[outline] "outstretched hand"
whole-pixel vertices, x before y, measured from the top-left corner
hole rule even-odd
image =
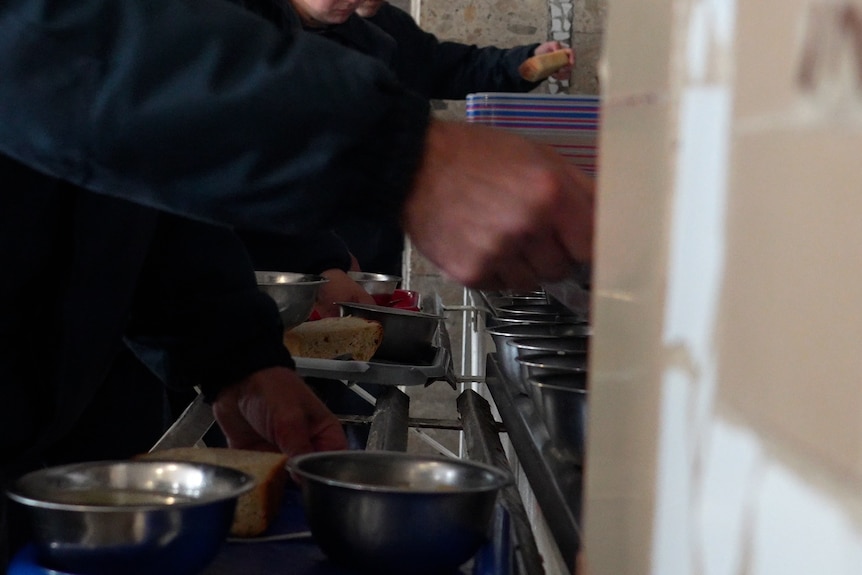
[[[534,55],[539,55],[564,50],[567,52],[569,59],[568,65],[564,66],[550,76],[558,80],[565,80],[570,78],[573,69],[576,63],[575,51],[566,47],[561,43],[557,41],[550,41],[540,44],[534,51]]]
[[[424,158],[402,212],[404,228],[417,248],[446,274],[464,285],[481,289],[532,288],[542,283],[562,280],[570,276],[575,262],[590,262],[592,257],[595,181],[550,148],[503,130],[468,123],[432,120],[427,134]]]
[[[334,268],[320,273],[330,281],[320,286],[314,308],[321,317],[339,317],[341,310],[340,306],[335,302],[342,302],[366,304],[372,305],[376,303],[374,299],[364,288],[341,269]]]
[[[271,367],[256,372],[235,385],[223,389],[213,403],[214,415],[228,442],[228,447],[265,451],[279,451],[291,456],[312,452],[347,449],[347,441],[340,423],[333,413],[323,404],[295,371],[284,367]]]

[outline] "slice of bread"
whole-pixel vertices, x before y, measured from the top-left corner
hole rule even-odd
[[[521,63],[518,69],[519,74],[526,80],[532,82],[542,81],[558,71],[569,63],[569,50],[564,49],[531,57]]]
[[[286,468],[287,456],[281,453],[212,447],[179,447],[149,453],[138,456],[139,459],[165,460],[213,464],[232,468],[247,473],[255,478],[256,483],[253,489],[239,497],[230,533],[233,537],[253,537],[261,534],[269,527],[277,513],[283,497],[288,474]]]
[[[330,359],[349,353],[355,361],[367,361],[371,359],[383,340],[383,328],[380,322],[352,316],[322,318],[321,320],[308,321],[284,333],[284,343],[292,355],[299,357]]]

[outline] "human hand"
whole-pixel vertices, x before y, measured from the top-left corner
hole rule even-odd
[[[220,392],[213,403],[213,413],[227,440],[229,447],[244,449],[282,452],[290,456],[317,451],[346,449],[348,444],[340,422],[320,400],[295,371],[285,367],[271,367],[256,372],[235,385],[227,387]]]
[[[569,63],[558,70],[550,76],[558,80],[565,80],[569,78],[576,62],[575,54],[573,50],[564,46],[559,41],[551,41],[540,44],[534,51],[534,55],[539,55],[564,50],[567,54],[569,58]]]
[[[361,272],[362,270],[360,265],[356,257],[351,253],[350,254],[350,266],[349,271]]]
[[[314,308],[321,317],[336,317],[340,315],[340,307],[334,302],[345,302],[367,304],[375,304],[373,297],[359,284],[340,269],[334,268],[320,273],[329,280],[320,287]]]
[[[419,251],[453,279],[467,286],[481,289],[532,288],[541,283],[563,280],[571,274],[574,262],[590,262],[592,257],[595,181],[574,166],[568,163],[551,148],[505,131],[475,124],[432,120],[427,133],[425,155],[402,210],[404,228]]]

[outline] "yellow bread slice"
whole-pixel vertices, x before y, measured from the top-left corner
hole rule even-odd
[[[239,497],[230,533],[233,537],[251,537],[259,535],[267,529],[275,517],[283,498],[288,474],[286,468],[287,456],[281,453],[213,447],[177,447],[140,455],[137,459],[163,460],[202,463],[224,466],[244,472],[254,477],[256,483],[253,489]]]
[[[378,322],[353,316],[329,317],[313,321],[308,321],[284,333],[284,343],[292,355],[298,357],[329,359],[348,354],[356,361],[367,361],[371,359],[383,340],[383,326]]]
[[[519,66],[518,71],[522,78],[531,82],[537,82],[547,78],[569,63],[569,51],[564,49],[548,53],[534,56],[527,59]]]

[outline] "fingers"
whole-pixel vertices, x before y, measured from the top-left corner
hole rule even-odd
[[[562,49],[563,45],[558,41],[550,41],[539,44],[534,51],[533,55],[539,55],[556,51]]]
[[[474,125],[432,122],[424,161],[402,214],[405,227],[417,248],[451,278],[465,285],[482,289],[531,286],[567,277],[575,261],[590,261],[592,256],[593,209],[595,188],[592,180],[549,148],[502,131]]]
[[[238,384],[224,389],[213,404],[215,416],[231,447],[282,452],[290,456],[311,452],[321,448],[330,449],[347,449],[347,441],[339,421],[294,371],[280,366],[257,371]]]
[[[305,383],[297,376],[290,382],[291,390],[289,401],[280,401],[272,406],[273,410],[271,414],[273,437],[276,444],[283,453],[297,455],[322,449],[333,450],[346,449],[348,445],[346,437],[339,421]]]

